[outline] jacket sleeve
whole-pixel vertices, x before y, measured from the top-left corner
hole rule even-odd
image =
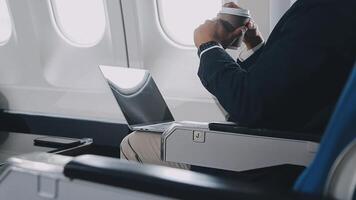
[[[257,62],[258,59],[261,53],[262,52],[263,52],[264,45],[260,48],[244,61],[243,62],[238,59],[236,60],[237,64],[243,67],[245,67],[243,68],[247,70],[256,62]]]

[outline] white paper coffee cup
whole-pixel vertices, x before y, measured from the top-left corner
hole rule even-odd
[[[232,8],[226,7],[222,7],[222,10],[219,12],[222,14],[227,14],[239,16],[248,18],[252,17],[250,15],[250,11],[246,9],[238,8]]]
[[[244,26],[247,24],[251,17],[250,15],[250,11],[245,9],[240,8],[236,8],[222,7],[222,9],[219,13],[218,16],[219,20],[221,20],[223,25],[227,31],[231,32],[242,26]],[[232,49],[236,49],[242,45],[243,38],[244,36],[239,37],[241,38],[237,38],[226,48]]]

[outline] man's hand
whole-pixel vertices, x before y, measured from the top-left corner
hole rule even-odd
[[[249,50],[255,47],[263,42],[264,40],[262,36],[262,35],[258,29],[257,25],[256,24],[253,20],[250,20],[246,26],[248,29],[245,34],[244,36],[244,40],[243,40],[248,50]]]
[[[235,39],[241,37],[244,33],[244,42],[248,50],[253,48],[260,44],[264,41],[262,36],[257,26],[253,20],[250,20],[245,26],[237,28],[234,32],[228,32],[217,18],[213,20],[208,20],[197,28],[194,33],[194,39],[195,45],[198,49],[201,44],[212,41],[215,41],[221,44],[223,48],[227,48]],[[231,2],[224,5],[225,7],[236,8],[241,8],[233,2]]]
[[[216,22],[211,20],[207,20],[204,24],[200,25],[194,32],[194,42],[196,47],[198,48],[203,44],[207,42],[214,41],[218,42],[216,38],[215,37],[217,27],[217,23]]]
[[[254,21],[252,20],[251,20],[246,24],[247,30],[244,37],[244,42],[247,47],[248,51],[249,50],[255,47],[263,42],[264,40],[262,36],[262,35],[258,29],[258,27]],[[240,8],[238,5],[232,2],[230,2],[225,4],[224,3],[224,7],[235,8]]]
[[[232,32],[230,32],[226,31],[222,24],[217,20],[213,20],[208,20],[197,28],[194,33],[194,39],[195,45],[198,49],[202,44],[212,41],[215,41],[219,43],[225,48],[231,44],[235,38],[241,37],[243,34],[248,29],[245,27],[241,27]]]

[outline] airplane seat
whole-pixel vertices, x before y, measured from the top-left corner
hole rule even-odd
[[[355,155],[354,150],[356,135],[356,127],[355,123],[356,115],[356,66],[355,66],[336,107],[333,115],[327,128],[316,157],[313,162],[299,179],[295,186],[296,190],[306,193],[322,193],[326,185],[327,179],[331,175],[329,186],[330,190],[335,187],[338,188],[338,184],[333,182],[333,180],[337,180],[340,175],[340,182],[346,173],[352,180],[350,186],[346,187],[347,191],[355,191],[356,173],[356,162],[352,163],[351,169],[347,168],[349,166],[348,162],[355,161]],[[340,168],[346,170],[339,174]],[[337,196],[339,195],[337,190],[333,194]],[[349,194],[348,192],[343,195]],[[330,172],[333,168],[334,170]]]
[[[318,149],[321,138],[321,134],[309,133],[298,133],[259,129],[251,129],[237,126],[232,123],[210,123],[208,128],[197,128],[193,126],[177,124],[173,126],[162,135],[161,156],[161,160],[172,162],[182,163],[205,168],[214,168],[219,170],[240,171],[255,169],[288,164],[302,166],[308,166],[313,160]],[[353,72],[346,90],[350,91],[354,89],[356,83],[352,83],[356,72]],[[350,107],[353,105],[348,102],[344,102]],[[346,107],[344,112],[349,112]],[[352,97],[342,97],[346,99]],[[356,102],[354,98],[352,102]]]
[[[266,199],[326,199],[333,198],[343,200],[354,200],[355,184],[355,150],[356,128],[354,121],[356,117],[356,69],[355,67],[350,80],[339,101],[319,148],[317,155],[312,163],[295,184],[294,192],[280,193],[273,189],[273,185],[260,186],[246,183],[238,180],[233,180],[190,171],[159,166],[141,165],[143,164],[98,156],[87,155],[76,157],[72,157],[43,153],[18,156],[11,158],[0,176],[0,199],[14,200],[19,199],[55,199],[59,200],[84,199],[88,200],[97,199],[113,200],[118,199],[243,199],[249,200]],[[17,192],[20,187],[22,192]],[[347,191],[346,196],[343,191]]]
[[[325,195],[334,197],[336,199],[351,199],[356,200],[356,139],[354,141],[342,154],[336,161],[329,175],[327,183],[325,190]]]
[[[269,199],[283,200],[286,199],[305,199],[316,200],[321,198],[317,197],[307,196],[294,193],[286,193],[282,194],[273,190],[273,186],[257,186],[237,180],[233,180],[180,169],[160,166],[144,165],[134,162],[112,158],[92,155],[85,155],[76,157],[72,157],[43,153],[35,153],[14,157],[10,159],[8,165],[2,172],[0,176],[0,199],[15,200],[23,199],[32,200],[54,199],[59,200],[74,200],[78,199],[93,200],[99,199],[108,200],[127,199],[131,200],[142,199],[240,199],[248,200]],[[21,188],[21,192],[17,191]]]

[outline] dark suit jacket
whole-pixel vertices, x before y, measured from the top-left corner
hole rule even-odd
[[[292,6],[277,24],[263,48],[243,62],[235,61],[223,50],[217,48],[209,51],[202,55],[198,75],[206,89],[212,93],[230,115],[232,121],[238,122],[242,126],[300,131],[307,130],[321,131],[328,120],[321,120],[323,116],[327,119],[332,110],[333,106],[336,102],[356,58],[356,9],[354,0],[299,0]]]

